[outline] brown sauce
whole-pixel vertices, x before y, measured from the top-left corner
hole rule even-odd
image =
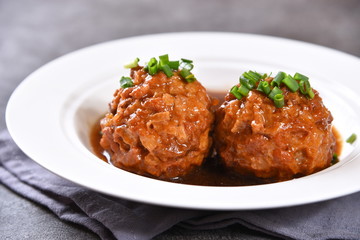
[[[342,145],[343,141],[341,136],[338,130],[334,127],[333,126],[332,131],[335,137],[336,141],[335,149],[335,153],[337,156],[341,156],[340,155],[342,151]]]
[[[194,169],[194,170],[187,175],[182,177],[172,179],[171,182],[194,185],[209,186],[246,186],[263,184],[277,182],[277,180],[271,179],[264,179],[258,178],[251,176],[241,176],[238,174],[236,174],[219,164],[216,158],[207,158],[203,165]],[[98,121],[91,130],[90,137],[90,141],[94,154],[105,162],[110,163],[110,159],[108,159],[108,155],[100,145],[101,134],[100,121]],[[335,153],[339,156],[341,152],[342,148],[342,139],[339,132],[333,126],[333,133],[336,139],[336,146]],[[213,92],[209,95],[220,100],[218,101],[222,104],[225,93],[219,92]]]

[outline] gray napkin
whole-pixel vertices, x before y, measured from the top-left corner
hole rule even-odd
[[[344,197],[324,202],[294,207],[251,211],[206,211],[181,209],[157,206],[133,202],[112,197],[92,191],[61,178],[46,170],[30,159],[20,150],[12,140],[7,131],[1,131],[0,136],[0,182],[17,193],[40,204],[45,206],[55,213],[60,219],[76,223],[88,228],[97,234],[103,239],[150,239],[177,224],[182,227],[192,229],[203,230],[220,228],[235,224],[240,224],[248,228],[277,237],[293,239],[360,239],[360,192]]]

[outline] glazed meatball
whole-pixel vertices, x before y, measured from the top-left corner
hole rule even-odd
[[[329,166],[335,150],[335,138],[332,131],[332,115],[324,105],[316,90],[313,99],[309,99],[304,95],[298,92],[292,92],[286,87],[281,87],[285,101],[284,107],[278,108],[274,105],[273,101],[263,93],[256,90],[250,91],[247,97],[238,100],[230,93],[226,96],[225,101],[216,113],[216,124],[215,129],[216,149],[221,158],[223,164],[237,173],[251,175],[262,178],[272,178],[278,181],[286,180],[314,173]]]
[[[193,167],[201,165],[207,155],[212,144],[212,140],[209,135],[214,121],[214,114],[211,110],[212,102],[205,89],[198,81],[188,83],[180,76],[178,71],[174,71],[174,76],[168,77],[161,71],[152,76],[141,67],[132,68],[130,76],[135,84],[131,87],[118,89],[114,94],[114,98],[110,104],[110,111],[101,121],[102,137],[100,141],[101,146],[110,154],[111,163],[117,167],[139,174],[164,179],[175,178],[187,174]]]

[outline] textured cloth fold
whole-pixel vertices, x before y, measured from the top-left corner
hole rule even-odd
[[[203,230],[220,228],[235,224],[240,224],[248,228],[277,237],[293,239],[360,239],[360,192],[337,199],[295,207],[250,211],[212,211],[192,210],[157,206],[124,200],[98,193],[61,178],[43,168],[25,155],[12,140],[7,131],[1,131],[0,136],[0,182],[17,193],[48,208],[57,215],[60,219],[76,223],[86,227],[104,239],[150,239],[177,224],[177,225],[185,228]]]

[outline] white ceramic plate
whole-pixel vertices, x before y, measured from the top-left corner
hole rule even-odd
[[[309,176],[285,182],[255,186],[233,187],[217,187],[195,186],[165,182],[136,175],[116,168],[98,159],[92,152],[89,142],[90,128],[106,110],[115,89],[119,87],[118,79],[129,72],[121,66],[139,56],[143,63],[152,57],[168,53],[171,59],[187,58],[195,61],[194,73],[204,86],[210,90],[227,90],[236,82],[243,71],[252,70],[275,73],[280,70],[290,73],[300,72],[310,77],[313,87],[319,90],[327,107],[332,111],[335,125],[345,139],[352,133],[360,134],[360,98],[352,89],[357,89],[360,72],[360,59],[344,53],[308,43],[272,37],[246,34],[201,32],[203,33],[175,33],[144,36],[118,40],[89,47],[64,56],[45,65],[26,78],[13,94],[8,104],[6,115],[7,126],[14,140],[27,155],[49,170],[65,178],[94,190],[119,197],[154,204],[187,208],[206,209],[256,209],[289,206],[325,200],[349,194],[360,190],[360,173],[359,144],[345,144],[339,163],[325,170]]]

